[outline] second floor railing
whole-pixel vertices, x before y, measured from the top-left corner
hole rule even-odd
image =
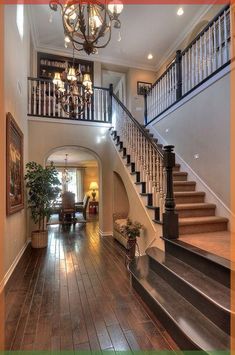
[[[63,109],[58,96],[60,94],[51,80],[40,79],[36,78],[28,78],[28,115],[37,117],[67,119],[83,121],[96,122],[111,123],[110,103],[111,104],[109,92],[109,89],[97,87],[93,87],[93,94],[91,100],[91,104],[87,106],[82,114],[79,114],[79,111],[75,109],[75,111],[72,116],[67,114]]]
[[[155,83],[152,88],[146,96],[146,111],[145,124],[148,124],[159,116],[165,111],[188,94],[194,89],[220,70],[225,66],[230,63],[231,56],[230,43],[231,39],[230,18],[230,7],[226,6],[183,51],[177,51],[174,61]]]

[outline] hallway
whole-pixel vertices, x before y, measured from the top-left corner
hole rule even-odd
[[[125,257],[124,250],[111,238],[99,238],[97,222],[90,222],[86,224],[77,224],[74,229],[64,231],[57,225],[50,225],[49,230],[49,245],[47,250],[32,250],[29,245],[6,287],[5,293],[6,301],[6,350],[112,350],[116,351],[129,350],[172,350],[178,348],[163,327],[152,314],[147,313],[139,297],[135,294],[130,285],[128,272],[125,267]]]

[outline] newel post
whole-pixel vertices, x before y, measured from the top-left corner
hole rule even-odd
[[[112,107],[113,91],[113,84],[110,84],[109,87],[109,93],[110,97],[109,104],[109,121],[111,124],[112,120]]]
[[[164,147],[164,166],[166,170],[166,189],[165,208],[165,212],[163,215],[163,237],[167,239],[177,239],[179,235],[178,215],[175,211],[175,206],[173,186],[173,169],[175,165],[175,155],[173,151],[175,147],[170,145]]]
[[[177,100],[181,99],[182,95],[182,59],[181,50],[177,50],[176,53],[176,57],[175,61],[176,65],[176,100]]]

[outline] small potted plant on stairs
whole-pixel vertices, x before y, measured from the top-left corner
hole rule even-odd
[[[31,243],[33,248],[43,248],[47,246],[48,242],[48,232],[46,228],[46,223],[49,219],[52,212],[53,203],[54,203],[61,189],[59,188],[60,182],[57,176],[59,174],[52,163],[49,167],[44,168],[39,164],[35,162],[30,162],[26,164],[26,173],[25,178],[26,182],[26,186],[28,189],[28,207],[31,211],[31,217],[35,224],[38,224],[38,230],[32,231],[31,238]]]
[[[128,218],[126,224],[121,227],[121,230],[124,235],[128,238],[127,245],[127,263],[128,263],[135,258],[135,254],[137,243],[137,237],[140,237],[140,232],[143,226],[138,222],[132,222],[132,220]]]

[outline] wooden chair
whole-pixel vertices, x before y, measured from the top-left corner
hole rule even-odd
[[[76,212],[79,212],[83,214],[84,220],[86,220],[86,213],[88,204],[90,197],[91,196],[85,195],[83,201],[84,202],[80,202],[76,204]]]
[[[63,224],[64,224],[68,215],[72,216],[71,217],[71,221],[75,224],[76,223],[75,212],[76,214],[75,203],[75,194],[67,191],[62,194],[62,199],[61,218]]]

